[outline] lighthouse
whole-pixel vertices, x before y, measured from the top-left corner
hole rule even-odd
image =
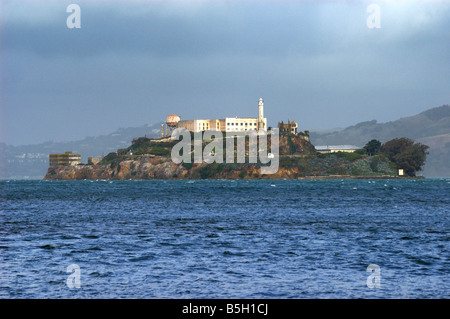
[[[258,121],[258,130],[266,130],[265,124],[264,113],[264,102],[262,98],[260,98],[259,101],[258,106],[259,110]]]

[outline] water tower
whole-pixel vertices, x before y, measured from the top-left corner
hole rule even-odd
[[[175,114],[171,114],[166,117],[166,127],[165,134],[162,130],[162,136],[167,136],[171,135],[173,131],[177,126],[177,125],[180,120],[180,116],[179,116]],[[163,131],[163,128],[162,129]]]

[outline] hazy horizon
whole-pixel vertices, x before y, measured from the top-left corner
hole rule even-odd
[[[268,126],[275,126],[278,121],[297,120],[300,130],[325,130],[345,127],[366,121],[389,122],[449,103],[450,45],[450,1],[289,1],[110,1],[13,1],[0,2],[0,144],[25,145],[52,141],[73,141],[114,132],[118,129],[162,122],[167,114],[176,113],[184,119],[242,116],[257,116],[258,98],[264,98]],[[68,28],[66,21],[70,14],[66,10],[70,3],[77,3],[81,9],[81,28]],[[367,21],[372,12],[367,12],[369,4],[377,4],[380,10],[380,28],[368,28]]]
[[[34,143],[18,144],[9,144],[0,141],[0,145],[2,143],[12,146],[18,147],[22,146],[42,144],[49,143],[64,143],[75,142],[94,137],[107,136],[112,134],[120,130],[137,128],[145,126],[151,127],[155,127],[159,131],[154,134],[159,135],[160,131],[160,125],[165,121],[162,119],[158,122],[152,121],[154,122],[140,124],[133,126],[128,126],[118,127],[114,129],[99,133],[95,135],[89,134],[73,139],[69,139],[61,140],[53,138],[48,140],[39,141]],[[304,127],[303,130],[307,130],[311,132],[318,132],[316,133],[325,132],[329,132],[343,130],[351,126],[353,126],[363,122],[368,122],[374,120],[381,124],[390,122],[404,118],[416,115],[423,112],[412,114],[407,115],[394,119],[386,121],[379,121],[376,119],[369,119],[358,122],[352,123],[344,127],[317,128],[310,128]],[[433,108],[424,109],[424,111],[429,110],[437,107],[431,107]],[[150,130],[148,134],[152,133]]]

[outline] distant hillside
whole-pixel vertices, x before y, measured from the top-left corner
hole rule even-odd
[[[450,105],[444,105],[439,107],[433,108],[414,116],[407,117],[385,123],[379,123],[375,120],[359,123],[341,130],[325,133],[311,132],[310,135],[311,142],[315,145],[330,145],[351,144],[363,147],[370,139],[377,139],[383,142],[399,137],[407,137],[430,146],[430,152],[422,175],[429,177],[445,177],[450,176]]]

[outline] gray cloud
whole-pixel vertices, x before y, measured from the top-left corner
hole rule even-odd
[[[311,32],[314,27],[310,14],[318,9],[307,7],[294,7],[298,14],[290,13],[286,19],[281,10],[272,4],[271,6],[260,6],[252,7],[244,5],[234,10],[223,12],[220,8],[208,7],[192,15],[164,15],[157,11],[147,11],[141,14],[127,14],[112,7],[82,7],[82,28],[78,30],[68,30],[65,26],[65,18],[68,14],[63,11],[63,5],[57,8],[61,13],[58,19],[54,19],[48,23],[39,25],[16,23],[7,24],[2,46],[10,50],[22,50],[48,57],[67,55],[79,57],[90,56],[107,52],[137,52],[160,57],[195,56],[202,57],[215,54],[226,55],[234,54],[276,56],[291,54],[312,54],[327,47],[331,44],[322,40],[320,36]]]
[[[254,115],[259,96],[265,97],[267,115],[272,126],[278,120],[297,119],[304,129],[325,128],[350,125],[360,121],[375,119],[385,121],[412,114],[449,102],[448,78],[449,70],[449,5],[444,3],[422,3],[398,6],[382,2],[382,29],[366,28],[366,3],[316,2],[215,2],[182,4],[159,2],[101,4],[81,1],[82,29],[70,30],[65,26],[67,1],[60,1],[48,6],[38,7],[31,5],[18,8],[7,1],[2,19],[1,48],[3,74],[1,113],[3,118],[3,135],[0,140],[19,144],[49,140],[73,139],[109,132],[117,128],[161,121],[167,113],[177,112],[184,118]]]

